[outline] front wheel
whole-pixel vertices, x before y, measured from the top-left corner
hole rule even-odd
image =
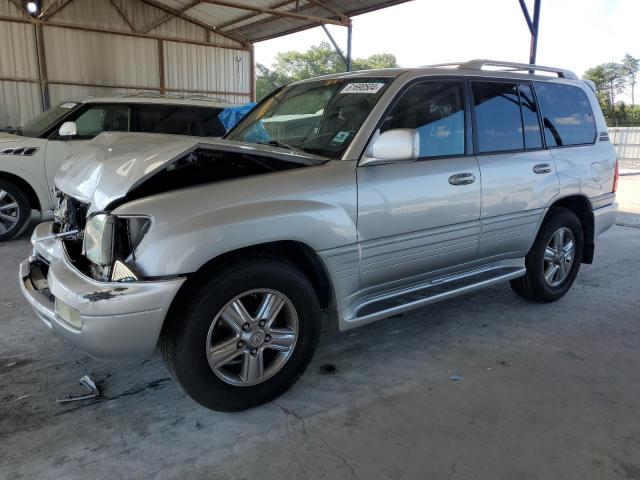
[[[174,312],[163,333],[161,347],[165,363],[175,379],[190,396],[207,408],[224,411],[242,410],[270,401],[283,393],[295,383],[305,370],[316,348],[320,330],[320,309],[315,292],[307,278],[291,263],[275,257],[255,257],[231,264],[215,273],[193,296],[185,312]]]
[[[574,213],[566,209],[558,209],[553,210],[550,216],[543,225],[525,261],[527,271],[525,276],[515,279],[510,282],[513,289],[517,294],[531,301],[544,302],[551,302],[557,300],[566,294],[574,282],[579,270],[582,259],[584,241],[581,223]]]

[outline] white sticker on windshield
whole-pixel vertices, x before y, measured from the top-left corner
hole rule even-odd
[[[76,103],[68,102],[61,105],[61,108],[69,109],[73,108],[77,105]]]
[[[343,143],[348,137],[349,136],[349,132],[341,131],[339,131],[332,140],[332,143]]]
[[[342,94],[375,94],[386,84],[382,83],[350,83],[343,88],[340,92]]]

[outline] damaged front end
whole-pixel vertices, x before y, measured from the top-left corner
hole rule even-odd
[[[265,147],[250,148],[243,144],[226,143],[204,144],[168,136],[117,134],[101,134],[79,158],[71,158],[62,168],[56,180],[58,201],[54,221],[38,225],[32,236],[33,253],[20,267],[20,284],[24,295],[38,316],[46,325],[93,357],[104,359],[147,356],[154,352],[166,315],[174,298],[186,279],[179,271],[172,275],[150,276],[137,262],[136,253],[154,227],[154,217],[143,212],[119,213],[128,202],[180,189],[318,164],[320,160]],[[157,258],[158,263],[172,259]]]

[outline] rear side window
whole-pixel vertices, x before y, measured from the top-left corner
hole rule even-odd
[[[538,112],[533,91],[530,85],[502,82],[473,82],[472,87],[477,134],[478,148],[480,153],[523,150],[528,149],[540,149],[543,145]]]
[[[193,136],[218,137],[224,135],[225,130],[218,117],[221,110],[216,108],[200,107],[191,107],[164,105],[141,105],[135,106],[131,130],[137,132],[171,134]]]
[[[549,147],[587,144],[594,143],[596,135],[596,129],[594,117],[588,98],[580,88],[569,85],[535,82],[535,89],[542,116],[546,142]]]
[[[518,88],[517,84],[492,82],[485,83],[479,82],[472,82],[477,130],[478,148],[480,152],[492,152],[524,149],[524,140],[522,130],[522,121],[519,103]]]
[[[405,91],[384,120],[380,131],[402,128],[409,128],[416,129],[419,135],[420,143],[420,150],[419,154],[420,158],[460,155],[465,154],[465,132],[464,105],[462,93],[462,83],[451,81],[430,81],[413,85]]]

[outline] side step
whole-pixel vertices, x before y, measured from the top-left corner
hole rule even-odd
[[[517,261],[517,267],[512,260],[508,266],[501,264],[464,272],[453,276],[438,278],[399,289],[363,298],[358,301],[353,315],[344,317],[341,327],[345,330],[411,310],[416,308],[477,290],[491,285],[520,277],[525,275],[524,259]]]

